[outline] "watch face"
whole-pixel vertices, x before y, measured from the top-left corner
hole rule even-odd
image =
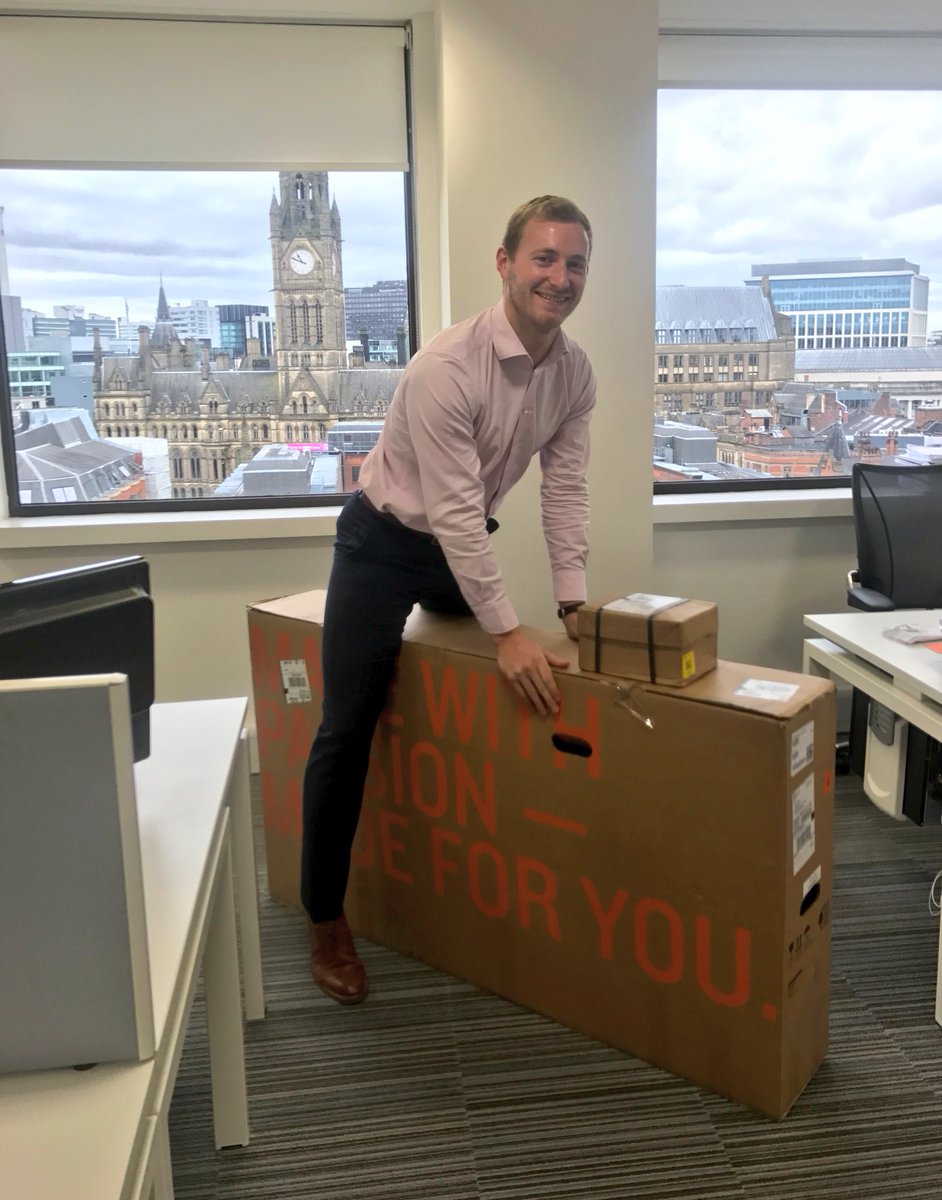
[[[289,264],[291,268],[296,274],[303,275],[309,274],[314,269],[314,257],[310,250],[299,248],[290,253]]]

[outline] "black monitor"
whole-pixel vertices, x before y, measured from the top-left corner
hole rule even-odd
[[[0,678],[13,679],[112,673],[126,674],[128,680],[135,762],[147,757],[150,749],[150,708],[154,699],[154,625],[148,563],[138,555],[0,583]]]

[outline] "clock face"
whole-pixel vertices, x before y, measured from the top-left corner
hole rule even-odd
[[[313,270],[315,263],[314,257],[310,250],[303,248],[297,248],[291,254],[289,258],[289,264],[293,272],[299,275],[307,275]]]

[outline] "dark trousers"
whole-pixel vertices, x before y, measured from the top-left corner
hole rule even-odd
[[[359,818],[374,731],[388,695],[406,619],[416,602],[431,610],[467,616],[471,614],[440,548],[432,539],[378,515],[358,493],[348,500],[338,520],[333,563],[327,592],[322,645],[323,687],[322,721],[312,745],[304,777],[301,899],[312,921],[333,920],[341,914],[348,879],[351,848]]]

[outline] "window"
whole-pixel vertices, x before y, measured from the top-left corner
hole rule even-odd
[[[332,430],[355,417],[382,420],[379,373],[350,360],[358,339],[346,318],[347,294],[395,282],[406,349],[379,324],[365,326],[391,367],[400,368],[415,345],[406,190],[409,185],[402,27],[177,22],[63,17],[0,16],[0,71],[12,95],[28,96],[40,74],[47,82],[44,106],[8,105],[0,117],[0,193],[11,295],[2,305],[6,361],[0,360],[0,445],[12,515],[42,515],[68,503],[73,512],[152,508],[251,506],[270,502],[247,494],[242,481],[251,456],[260,457],[282,436],[283,417],[303,381],[302,412],[320,413],[311,391],[327,393],[338,369],[361,370],[356,409],[339,402],[324,419],[324,437],[298,451],[313,459],[327,452]],[[63,473],[80,470],[80,443],[110,436],[109,468],[95,473],[95,485],[47,487],[17,445],[15,429],[47,430]],[[317,151],[334,170],[290,167],[311,152],[311,106],[277,107],[282,66],[288,53],[318,62],[319,91],[344,97],[344,104],[317,109]],[[160,77],[164,63],[198,52],[209,74],[177,80],[159,115],[131,78]],[[343,470],[291,471],[290,478],[316,481],[294,499],[268,464],[255,480],[272,478],[277,503],[335,502]],[[30,400],[49,411],[34,421],[26,394],[12,395],[13,357],[45,333]],[[227,135],[179,138],[209,96],[221,110],[244,113]],[[122,122],[92,122],[76,140],[74,125],[48,115],[71,111],[77,86],[89,111],[105,111],[121,91]],[[93,370],[91,412],[69,405],[82,371]],[[97,339],[93,362],[79,363],[78,338]],[[130,486],[142,457],[149,476],[147,490]],[[349,89],[353,66],[371,79],[370,89]],[[252,78],[252,102],[246,113],[244,79]],[[55,332],[63,351],[51,354],[48,334]],[[130,445],[142,432],[158,446]],[[243,162],[272,164],[266,169],[240,170]]]
[[[658,117],[657,319],[668,329],[672,319],[695,322],[700,344],[719,343],[715,356],[701,354],[702,374],[688,366],[688,382],[745,385],[723,393],[716,411],[717,461],[730,465],[744,460],[733,449],[744,440],[760,451],[732,486],[771,486],[787,476],[794,486],[844,484],[862,448],[868,410],[882,391],[917,440],[922,436],[914,413],[920,392],[942,394],[942,253],[925,214],[926,197],[942,194],[942,162],[935,151],[942,131],[942,71],[911,40],[903,39],[917,75],[936,72],[930,91],[853,90],[762,90],[758,61],[769,79],[783,79],[782,43],[788,41],[796,79],[825,59],[800,53],[797,39],[662,37],[661,79],[697,77],[683,43],[698,43],[712,87],[661,87]],[[834,412],[830,422],[789,416],[787,391],[808,384],[821,412]],[[893,46],[878,38],[861,38],[859,51],[872,65],[857,77],[880,84],[879,46],[893,60]],[[708,465],[702,480],[655,486],[660,490],[706,490],[729,487],[736,473],[710,481]],[[746,407],[770,410],[762,428],[742,430]],[[798,432],[821,451],[796,456],[787,446]],[[770,180],[801,177],[800,187],[770,186]],[[841,394],[856,389],[873,393],[863,404]],[[748,91],[721,85],[734,79],[732,62]],[[766,317],[752,313],[754,299],[765,296]],[[700,288],[704,311],[692,311]],[[915,382],[916,361],[922,354],[923,372]],[[825,58],[834,65],[834,38]]]

